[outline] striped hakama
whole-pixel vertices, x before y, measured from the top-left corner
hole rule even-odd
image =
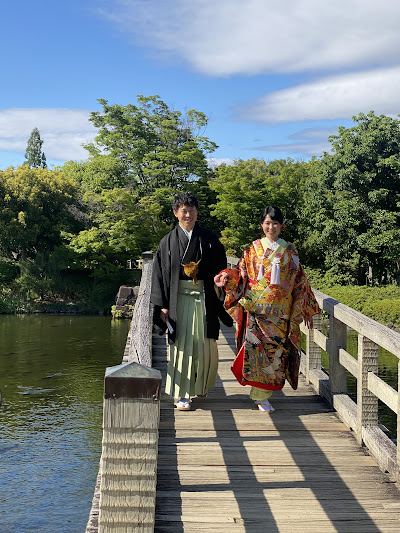
[[[207,390],[215,385],[218,367],[218,351],[215,339],[205,337],[206,332],[205,318],[204,282],[199,279],[197,285],[193,285],[193,280],[180,280],[178,292],[176,340],[174,344],[169,345],[167,375],[165,393],[176,399],[205,394]]]

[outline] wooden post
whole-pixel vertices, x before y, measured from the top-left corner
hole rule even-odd
[[[157,370],[131,362],[106,369],[105,381],[102,454],[100,468],[101,472],[98,533],[123,533],[140,532],[153,533],[154,529],[156,486],[158,431],[160,411],[160,403],[161,373]]]
[[[337,319],[331,314],[330,317],[329,344],[329,378],[331,391],[332,395],[339,393],[343,393],[347,392],[346,369],[339,363],[339,348],[346,349],[347,343],[347,325]]]
[[[378,398],[368,390],[368,371],[378,375],[378,345],[359,333],[358,338],[358,365],[359,373],[357,379],[357,418],[356,437],[359,444],[362,445],[362,426],[377,426],[378,422]]]
[[[314,330],[321,330],[321,314],[313,316],[313,329],[309,329],[306,335],[306,351],[307,355],[306,372],[306,379],[309,384],[311,382],[309,378],[311,369],[321,369],[321,349],[314,341]]]

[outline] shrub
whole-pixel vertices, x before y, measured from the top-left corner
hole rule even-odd
[[[400,287],[396,285],[380,286],[375,287],[361,286],[345,286],[337,285],[329,287],[322,285],[313,286],[322,292],[336,299],[342,303],[387,326],[400,330]]]
[[[362,312],[367,316],[387,326],[397,328],[395,329],[400,329],[400,298],[396,299],[388,299],[368,302],[364,307]]]
[[[0,282],[6,282],[14,280],[19,274],[19,269],[15,262],[9,259],[4,258],[0,258]]]

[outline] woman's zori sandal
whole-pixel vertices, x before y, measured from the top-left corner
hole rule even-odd
[[[262,401],[255,401],[255,404],[260,411],[265,412],[269,412],[271,413],[275,411],[275,410],[267,399]]]

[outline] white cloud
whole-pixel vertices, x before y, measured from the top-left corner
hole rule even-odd
[[[251,149],[256,151],[275,153],[278,158],[280,154],[284,154],[284,157],[292,157],[300,160],[304,158],[309,158],[313,156],[320,156],[325,152],[332,153],[332,145],[328,139],[330,136],[338,134],[339,122],[335,125],[324,127],[319,126],[306,128],[295,132],[287,136],[288,142],[286,143],[255,146]]]
[[[214,169],[221,165],[221,164],[232,165],[234,164],[234,160],[229,158],[207,158],[207,163],[209,168]]]
[[[323,152],[331,152],[332,145],[327,141],[321,141],[319,142],[313,142],[293,143],[274,145],[261,146],[254,149],[261,151],[278,153],[280,152],[284,154],[291,154],[297,158],[301,159],[303,155],[304,157],[319,156],[323,154]]]
[[[291,122],[327,119],[350,119],[353,115],[357,115],[361,112],[367,113],[372,110],[377,114],[397,115],[400,111],[399,95],[400,91],[400,67],[390,68],[323,78],[317,81],[270,93],[249,104],[241,106],[235,110],[238,119],[269,123]]]
[[[63,161],[71,159],[76,160],[87,159],[88,153],[81,145],[93,139],[96,133],[95,129],[89,121],[90,111],[77,109],[49,108],[15,108],[11,109],[0,109],[0,150],[25,154],[28,140],[34,127],[38,127],[43,144],[42,148],[47,158]]]
[[[227,76],[237,74],[251,74],[313,71],[322,69],[326,72],[346,68],[368,68],[372,66],[392,66],[398,62],[398,51],[400,47],[400,33],[397,28],[400,17],[400,3],[392,0],[339,0],[328,2],[317,0],[287,0],[280,2],[264,0],[197,0],[190,2],[186,0],[110,0],[101,14],[132,36],[135,41],[156,51],[187,62],[197,71],[213,76]]]
[[[337,125],[330,127],[317,127],[311,128],[313,127],[303,129],[288,136],[288,139],[293,140],[309,141],[316,140],[326,139],[330,136],[338,133],[338,126]]]

